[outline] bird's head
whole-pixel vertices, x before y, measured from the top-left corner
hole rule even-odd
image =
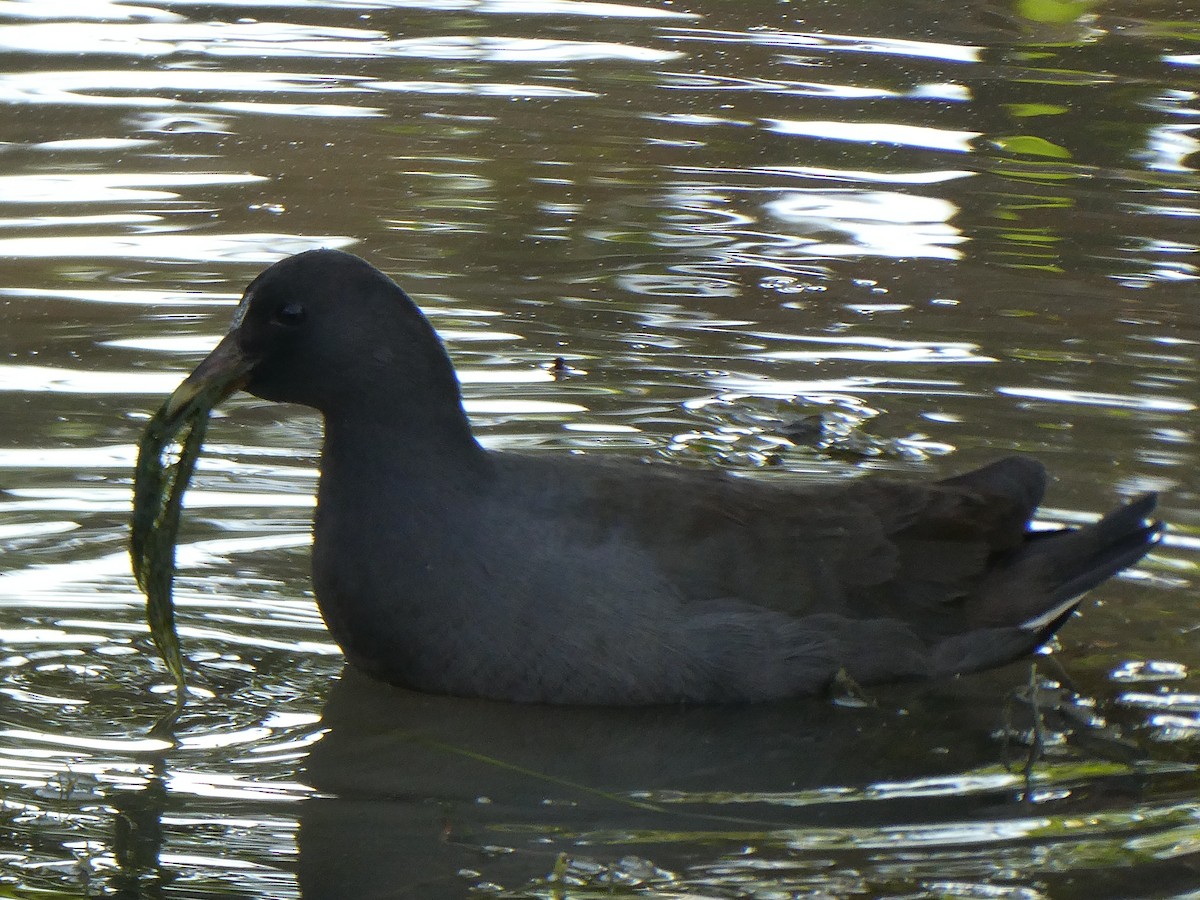
[[[338,250],[307,251],[271,265],[249,285],[235,314],[230,331],[168,399],[170,414],[182,416],[201,402],[210,407],[241,388],[267,400],[304,404],[326,413],[373,409],[377,415],[389,408],[435,409],[449,405],[460,409],[458,382],[437,334],[416,305],[389,277],[358,257]]]

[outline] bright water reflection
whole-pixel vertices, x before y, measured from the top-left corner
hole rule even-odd
[[[1196,445],[1200,126],[1195,14],[1184,3],[1083,5],[838,2],[817,5],[529,0],[221,0],[201,3],[0,1],[1,257],[0,614],[0,895],[140,897],[605,896],[1121,897],[1194,895],[1200,840],[1197,806],[1200,528]],[[310,414],[240,397],[221,410],[189,499],[176,596],[193,697],[173,746],[151,728],[170,703],[169,679],[150,648],[125,549],[133,446],[150,410],[224,330],[243,287],[267,262],[313,246],[350,247],[398,276],[437,324],[460,368],[473,421],[489,446],[538,452],[621,453],[732,467],[758,478],[850,478],[872,469],[930,478],[1015,450],[1037,453],[1055,473],[1046,523],[1087,521],[1120,496],[1158,488],[1172,533],[1142,566],[1089,599],[1033,682],[1024,666],[933,688],[882,690],[868,709],[815,701],[725,710],[547,710],[414,696],[347,675],[310,599],[306,572],[319,426]]]

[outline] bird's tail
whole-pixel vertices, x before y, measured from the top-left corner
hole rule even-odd
[[[1158,498],[1148,493],[1112,511],[1091,526],[1030,533],[1024,545],[1012,554],[1012,558],[994,573],[970,616],[975,627],[940,641],[933,650],[934,675],[960,674],[991,668],[1028,655],[1051,638],[1072,615],[1082,594],[1138,561],[1158,542],[1164,524],[1151,518]]]

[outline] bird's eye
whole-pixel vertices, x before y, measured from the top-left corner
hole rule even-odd
[[[304,307],[298,303],[287,303],[275,309],[274,320],[278,323],[287,326],[294,326],[300,323],[304,318],[305,314]]]

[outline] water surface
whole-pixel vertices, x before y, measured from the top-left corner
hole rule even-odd
[[[1200,878],[1200,659],[1197,375],[1200,340],[1200,31],[1188,3],[590,2],[563,0],[82,2],[1,2],[0,335],[0,894],[16,896],[253,897],[669,896],[674,897],[1195,897]],[[1124,497],[1159,489],[1169,537],[1136,569],[1091,595],[1048,657],[948,685],[880,690],[864,708],[808,700],[746,709],[553,710],[408,695],[347,675],[313,605],[306,572],[320,424],[310,413],[241,396],[223,407],[189,498],[176,598],[194,695],[171,746],[149,730],[170,705],[170,680],[150,645],[125,552],[134,446],[148,413],[222,334],[244,285],[270,261],[313,246],[347,247],[394,275],[431,315],[461,372],[474,425],[489,446],[544,452],[614,453],[730,468],[756,478],[938,477],[1016,451],[1037,454],[1054,472],[1045,522],[1086,522]]]

